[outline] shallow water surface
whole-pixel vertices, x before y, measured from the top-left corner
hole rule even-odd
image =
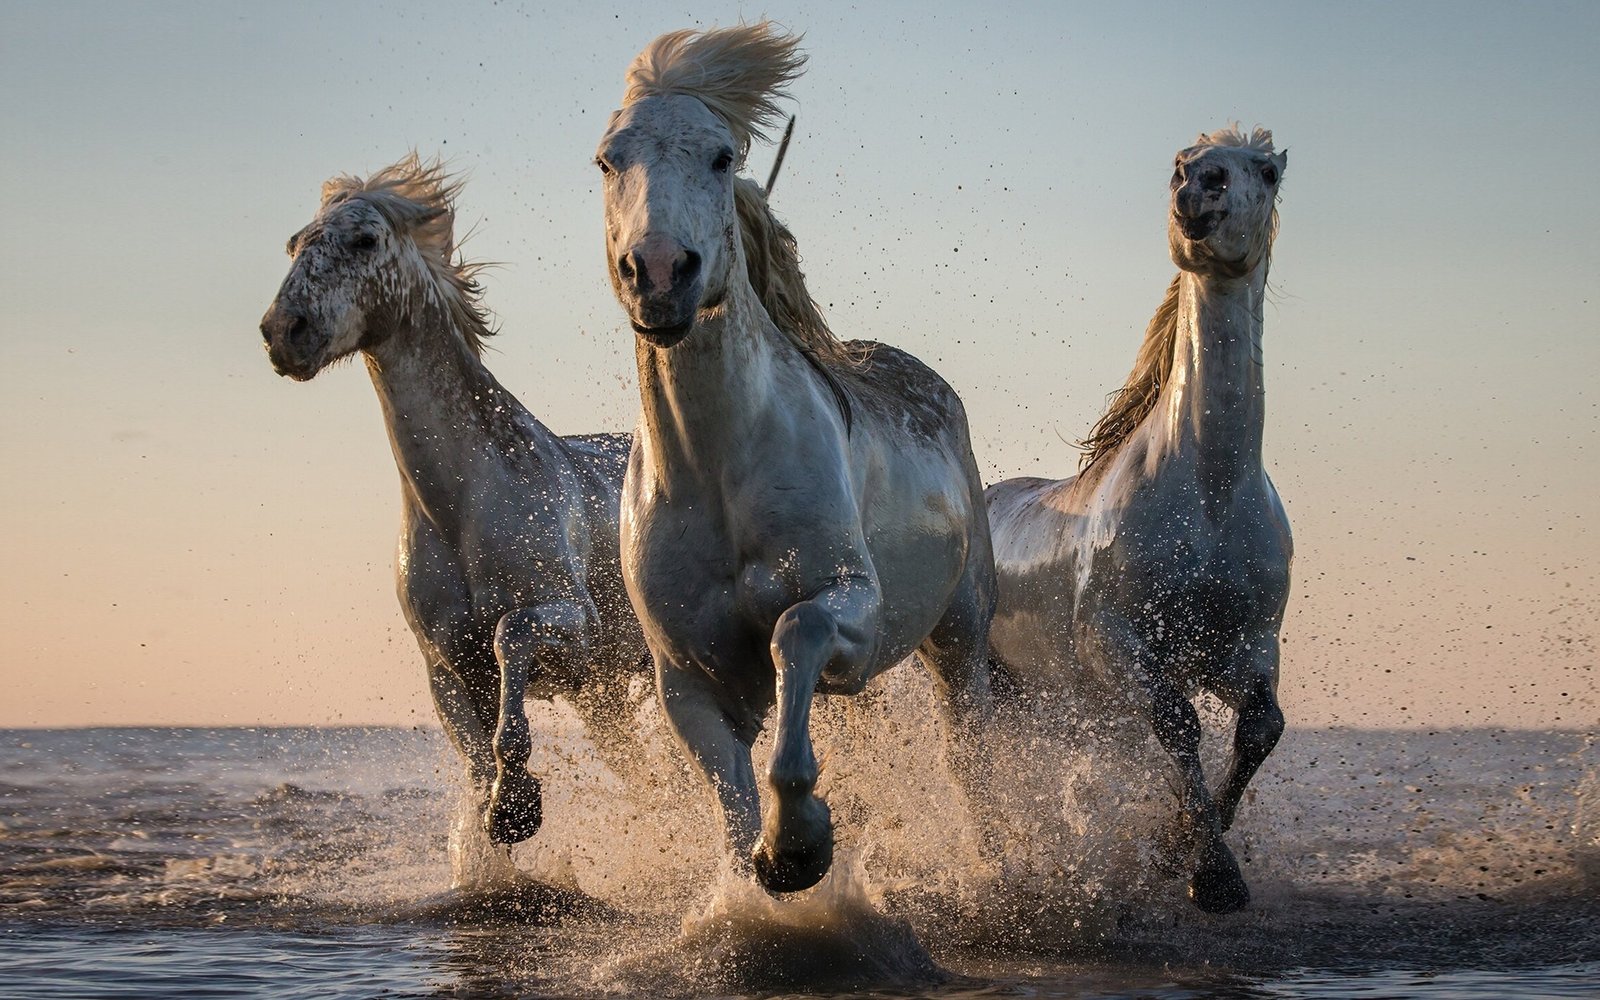
[[[1173,795],[1158,751],[1050,743],[1017,728],[1014,784],[994,789],[998,818],[983,832],[939,765],[935,734],[887,725],[882,702],[820,702],[815,725],[840,841],[837,869],[818,889],[780,902],[721,872],[709,803],[662,739],[647,788],[633,788],[607,771],[560,717],[547,718],[534,766],[547,776],[547,827],[514,855],[525,877],[469,892],[451,889],[456,766],[437,732],[390,729],[116,729],[0,732],[0,997],[248,997],[759,995],[1146,997],[1596,996],[1600,987],[1600,790],[1586,737],[1570,732],[1293,730],[1264,769],[1230,839],[1254,891],[1247,911],[1222,917],[1200,914],[1183,899],[1183,880],[1157,849]],[[998,837],[1004,861],[983,861],[983,836]],[[458,839],[456,866],[473,866]]]

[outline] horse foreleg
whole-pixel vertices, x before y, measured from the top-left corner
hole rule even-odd
[[[542,822],[541,785],[526,769],[531,752],[531,738],[524,703],[530,670],[539,666],[559,672],[569,672],[573,663],[587,662],[594,617],[575,601],[558,601],[516,610],[502,617],[495,631],[494,648],[501,675],[499,716],[494,738],[495,777],[484,819],[485,828],[494,843],[512,844],[534,836]]]
[[[1276,696],[1278,673],[1279,646],[1276,635],[1254,644],[1240,654],[1240,667],[1233,675],[1237,689],[1226,695],[1237,715],[1233,746],[1228,768],[1216,796],[1216,806],[1222,831],[1230,828],[1247,785],[1259,767],[1276,747],[1286,724]]]
[[[754,854],[755,871],[762,885],[772,892],[796,892],[815,885],[831,867],[833,844],[831,817],[827,805],[813,794],[819,771],[809,734],[810,705],[823,671],[846,649],[834,616],[816,603],[809,601],[789,608],[778,618],[770,644],[776,675],[777,720],[766,779],[774,798]]]
[[[761,724],[760,718],[735,720],[724,707],[721,687],[696,668],[675,666],[658,656],[656,660],[657,689],[664,718],[683,748],[687,752],[714,793],[724,828],[727,847],[737,871],[748,875],[750,854],[760,828],[759,802],[751,760],[751,748]],[[757,706],[756,712],[765,712],[765,706]]]
[[[1152,724],[1158,740],[1180,768],[1183,791],[1182,812],[1184,823],[1191,838],[1193,873],[1189,889],[1190,898],[1200,909],[1215,913],[1232,912],[1248,904],[1249,893],[1235,860],[1222,839],[1222,828],[1217,811],[1206,787],[1199,754],[1201,727],[1197,713],[1188,699],[1159,676],[1147,673],[1144,680],[1151,702]]]
[[[482,817],[486,798],[495,776],[495,761],[491,739],[480,717],[479,701],[486,711],[492,704],[483,691],[470,688],[456,671],[441,659],[428,657],[429,683],[436,710],[448,740],[465,764],[469,787],[462,792],[450,830],[449,845],[453,887],[500,882],[514,874],[507,849],[491,843],[483,827]]]

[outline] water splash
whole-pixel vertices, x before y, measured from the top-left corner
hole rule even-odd
[[[740,994],[790,990],[841,992],[890,988],[901,990],[938,985],[951,977],[935,963],[907,920],[886,914],[882,894],[872,886],[851,854],[837,855],[832,871],[813,890],[777,899],[725,864],[710,900],[697,912],[683,919],[678,933],[595,968],[595,981],[611,991],[642,995]]]

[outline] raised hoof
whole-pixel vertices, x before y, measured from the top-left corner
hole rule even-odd
[[[833,848],[831,836],[811,847],[778,855],[769,850],[765,842],[757,846],[752,857],[756,878],[768,892],[777,894],[798,892],[812,887],[822,880],[831,867]]]
[[[533,837],[542,825],[542,798],[539,783],[530,776],[526,785],[516,789],[509,789],[498,779],[495,784],[484,817],[484,827],[492,843],[506,845],[518,843]]]
[[[1203,867],[1195,872],[1189,887],[1190,900],[1202,911],[1215,914],[1231,913],[1243,909],[1250,901],[1249,890],[1232,855],[1224,848]]]

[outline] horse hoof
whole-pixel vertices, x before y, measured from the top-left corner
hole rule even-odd
[[[1221,857],[1195,873],[1189,887],[1189,895],[1192,902],[1202,911],[1215,914],[1231,913],[1243,909],[1250,901],[1249,890],[1231,854],[1223,853]]]
[[[484,816],[484,827],[492,843],[503,845],[515,844],[533,837],[542,825],[542,806],[540,790],[537,783],[533,781],[531,789],[515,794],[505,794],[497,781]]]
[[[779,855],[769,850],[765,844],[758,845],[752,857],[756,878],[769,893],[778,894],[798,892],[812,887],[822,880],[831,867],[833,848],[831,837],[809,848],[789,851]]]

